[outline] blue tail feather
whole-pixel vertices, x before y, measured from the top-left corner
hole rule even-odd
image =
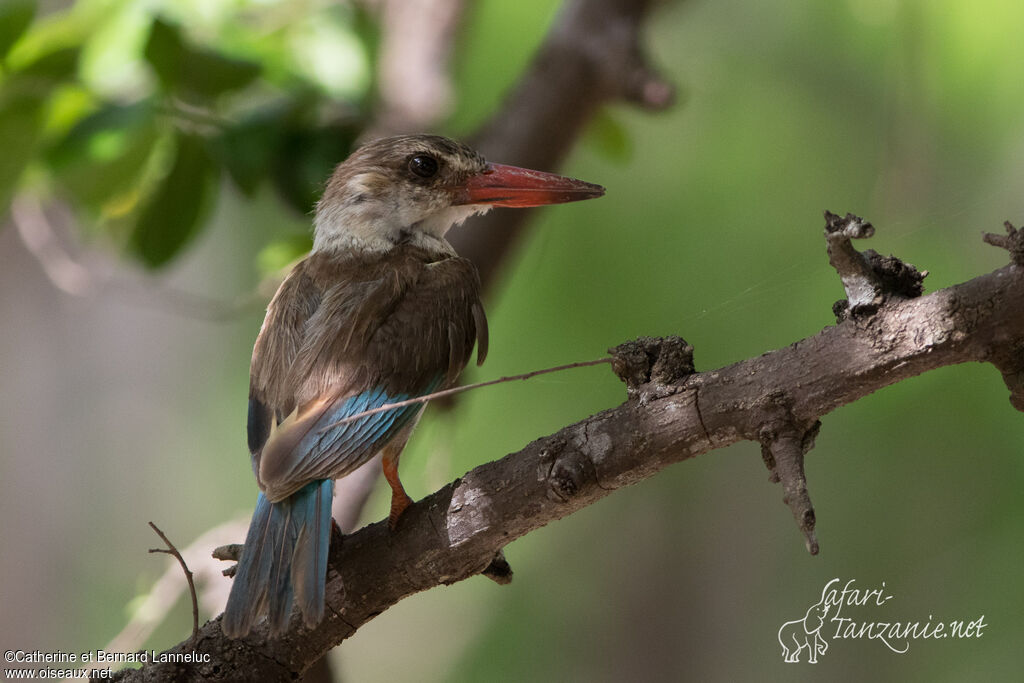
[[[295,559],[291,569],[291,582],[298,606],[304,617],[305,626],[312,628],[323,618],[325,595],[325,581],[330,535],[333,480],[323,480],[317,487],[309,505],[303,506],[302,511],[296,510],[293,525],[296,534],[294,555]]]
[[[285,500],[272,504],[260,493],[236,572],[222,623],[223,632],[230,637],[240,637],[249,632],[261,615],[267,614],[272,634],[281,634],[287,627],[295,596],[307,626],[314,626],[323,617],[325,582],[330,532],[333,479],[312,482]]]
[[[246,634],[261,616],[267,614],[272,634],[279,634],[287,628],[293,602],[297,603],[306,625],[312,627],[320,621],[324,613],[325,581],[330,533],[333,480],[314,480],[282,501],[271,503],[260,493],[222,622],[224,633],[234,638]],[[303,482],[317,476],[342,476],[362,464],[416,417],[423,406],[416,405],[390,410],[336,426],[335,422],[370,409],[409,398],[407,394],[390,395],[383,387],[378,386],[339,401],[325,412],[289,453],[277,454],[287,460],[276,465],[287,481]],[[427,394],[440,384],[442,377],[438,376],[422,390]]]

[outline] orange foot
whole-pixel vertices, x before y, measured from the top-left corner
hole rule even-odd
[[[394,453],[386,451],[382,460],[382,467],[384,475],[392,489],[392,499],[389,517],[389,526],[393,531],[397,526],[398,520],[404,512],[414,501],[407,495],[399,479],[398,472],[398,463],[400,450]]]
[[[393,491],[390,514],[389,515],[389,526],[392,530],[396,529],[400,517],[413,502],[411,498],[402,491]]]

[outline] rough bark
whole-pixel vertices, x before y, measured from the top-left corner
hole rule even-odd
[[[938,367],[967,362],[989,362],[1001,369],[1015,406],[1021,407],[1024,361],[1024,234],[1007,225],[1007,236],[987,236],[987,241],[1010,250],[1014,263],[967,282],[920,297],[887,279],[887,272],[913,270],[895,259],[848,258],[862,275],[881,283],[870,306],[842,307],[839,324],[781,349],[713,371],[694,372],[691,349],[681,338],[641,339],[611,349],[615,371],[627,384],[628,398],[624,403],[537,440],[517,452],[478,467],[408,509],[394,533],[382,521],[332,543],[328,581],[328,615],[317,628],[305,631],[298,616],[282,639],[270,640],[263,626],[242,640],[230,641],[222,635],[218,618],[204,625],[198,636],[167,651],[173,654],[199,653],[201,663],[158,663],[120,674],[120,680],[171,681],[293,681],[303,670],[391,605],[414,593],[490,571],[502,548],[520,536],[581,509],[618,489],[651,476],[670,465],[745,439],[761,443],[768,464],[812,549],[814,519],[801,461],[812,444],[822,416],[881,388]],[[838,247],[849,256],[859,255],[847,241],[871,232],[835,237],[835,232],[861,219],[827,215],[829,252]],[[847,294],[854,297],[864,289],[853,284]],[[844,282],[850,281],[842,265],[836,266]]]

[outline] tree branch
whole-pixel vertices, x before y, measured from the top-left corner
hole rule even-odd
[[[628,101],[650,110],[662,110],[674,102],[674,88],[651,67],[641,46],[641,26],[658,0],[567,0],[538,53],[496,114],[469,141],[491,160],[543,170],[553,170],[560,166],[593,115],[602,105],[615,101]],[[448,238],[458,253],[476,264],[484,287],[488,288],[508,251],[513,247],[534,211],[497,211],[471,219],[450,232]]]
[[[692,348],[680,339],[641,339],[612,349],[614,371],[628,384],[628,401],[536,441],[519,451],[478,467],[408,509],[394,533],[381,521],[332,544],[327,589],[328,615],[315,629],[305,630],[297,616],[281,639],[269,639],[263,626],[237,642],[223,637],[218,618],[206,624],[196,639],[168,650],[173,654],[199,653],[202,663],[157,663],[120,674],[122,681],[291,680],[322,655],[393,604],[416,592],[465,579],[490,569],[497,553],[511,541],[676,463],[746,439],[763,444],[767,463],[784,487],[784,495],[811,546],[814,524],[801,459],[813,442],[819,418],[878,389],[938,367],[967,362],[991,362],[1002,370],[1018,406],[1024,331],[1024,267],[1013,264],[972,280],[918,298],[897,287],[882,286],[877,307],[850,310],[839,324],[784,348],[710,372],[693,372]],[[1024,233],[1010,229],[1007,237],[995,241],[1015,254],[1023,253]]]
[[[370,6],[376,6],[381,24],[381,42],[379,62],[377,66],[379,100],[373,122],[363,137],[369,139],[402,133],[429,131],[450,112],[452,85],[448,67],[456,36],[465,8],[465,0],[421,0],[417,2],[402,0],[367,1]]]

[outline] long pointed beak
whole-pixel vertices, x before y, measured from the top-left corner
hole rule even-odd
[[[483,172],[470,177],[464,185],[453,189],[453,205],[477,204],[521,208],[563,203],[595,198],[604,195],[605,188],[598,185],[550,173],[493,163],[489,163]]]

